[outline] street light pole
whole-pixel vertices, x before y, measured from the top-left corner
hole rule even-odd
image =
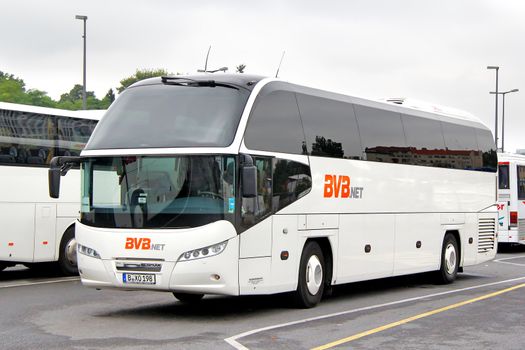
[[[504,152],[504,136],[505,128],[504,130],[505,124],[505,95],[509,93],[517,92],[520,90],[518,89],[513,89],[503,92],[490,92],[490,94],[502,95],[503,100],[502,101],[502,136],[501,141],[502,139],[501,146],[501,151]]]
[[[487,66],[487,69],[494,69],[496,72],[496,81],[495,100],[495,141],[496,149],[497,151],[498,145],[498,80],[499,66]]]
[[[81,20],[83,20],[83,79],[82,100],[82,106],[83,110],[87,110],[86,91],[86,22],[88,17],[86,16],[80,15],[76,15],[75,18]]]

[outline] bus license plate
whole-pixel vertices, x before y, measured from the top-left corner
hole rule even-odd
[[[145,274],[127,273],[123,273],[123,283],[128,284],[156,284],[156,276],[153,274]]]

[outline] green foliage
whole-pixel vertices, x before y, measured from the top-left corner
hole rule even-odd
[[[61,95],[58,101],[53,100],[45,91],[34,89],[27,90],[23,80],[11,74],[0,71],[0,101],[14,103],[63,109],[70,110],[78,110],[82,109],[82,85],[76,83],[71,90]],[[164,69],[137,69],[133,75],[121,80],[117,91],[120,93],[135,82],[148,78],[169,75],[168,71]],[[107,109],[115,99],[115,92],[110,88],[102,100],[97,99],[93,91],[86,91],[86,99],[87,109]]]
[[[241,64],[236,67],[236,72],[239,73],[244,73],[244,68],[245,70],[246,66],[245,64]]]
[[[55,107],[55,102],[43,91],[35,89],[26,90],[24,81],[10,74],[0,71],[0,101],[13,103],[26,104],[38,106],[51,107]]]
[[[141,80],[149,78],[169,75],[168,71],[164,69],[143,69],[141,70],[137,69],[134,75],[128,77],[121,80],[120,83],[121,84],[117,89],[118,92],[121,93],[128,87],[134,83]]]
[[[36,89],[32,89],[26,90],[25,84],[23,80],[7,73],[0,71],[0,101],[14,103],[71,110],[78,110],[82,109],[82,85],[77,84],[67,93],[62,94],[59,100],[55,101],[44,91]],[[93,91],[87,91],[86,94],[87,109],[107,109],[114,100],[115,96],[111,88],[102,100],[97,99]]]

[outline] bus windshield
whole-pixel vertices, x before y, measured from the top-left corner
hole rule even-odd
[[[152,157],[147,156],[107,157],[88,158],[82,165],[82,189],[81,222],[90,226],[110,228],[180,228],[201,226],[219,220],[228,220],[233,222],[235,210],[235,170],[236,158],[232,156],[198,156]]]
[[[133,87],[125,91],[115,102],[100,122],[92,137],[86,146],[86,150],[101,149],[158,148],[187,147],[226,147],[232,143],[237,127],[249,95],[249,90],[220,86],[190,86],[157,84]]]

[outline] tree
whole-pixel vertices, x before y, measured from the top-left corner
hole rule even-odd
[[[241,64],[236,67],[236,72],[239,73],[244,73],[244,68],[245,70],[246,66],[245,64]]]
[[[121,80],[120,83],[121,84],[117,89],[118,92],[121,93],[128,87],[134,83],[141,80],[149,78],[169,75],[168,71],[164,69],[143,69],[141,70],[137,69],[134,75],[128,77]]]
[[[56,103],[49,97],[45,91],[34,89],[26,90],[24,81],[22,79],[18,78],[11,74],[0,71],[0,101],[23,104],[48,107],[55,107]]]
[[[113,89],[109,89],[103,100],[103,101],[105,100],[109,102],[110,105],[115,99],[115,95]]]

